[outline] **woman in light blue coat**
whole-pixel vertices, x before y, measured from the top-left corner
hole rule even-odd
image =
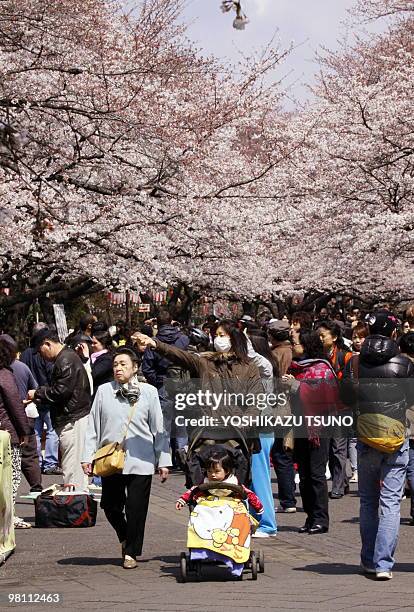
[[[137,567],[137,558],[142,552],[145,525],[149,501],[152,476],[157,470],[162,481],[166,481],[171,460],[168,437],[165,432],[161,408],[156,388],[148,384],[139,382],[137,376],[138,366],[136,354],[128,348],[121,348],[115,353],[113,362],[114,374],[114,381],[99,386],[89,416],[82,461],[82,466],[86,474],[91,474],[93,457],[98,449],[108,444],[124,439],[125,461],[123,472],[102,478],[102,496],[101,505],[109,522],[115,530],[122,546],[123,568],[130,569]]]

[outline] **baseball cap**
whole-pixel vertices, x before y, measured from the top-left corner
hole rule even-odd
[[[279,320],[273,319],[268,325],[267,329],[270,330],[278,332],[285,332],[290,330],[290,326],[288,321],[284,320]]]
[[[379,310],[365,316],[365,321],[368,325],[371,334],[377,334],[387,336],[391,336],[392,332],[398,327],[398,320],[390,311],[386,310]]]

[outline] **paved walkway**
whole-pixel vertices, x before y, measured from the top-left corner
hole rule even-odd
[[[267,540],[255,540],[254,547],[264,549],[266,565],[265,570],[255,583],[248,576],[240,583],[223,578],[223,568],[209,568],[203,582],[178,584],[178,558],[180,551],[185,550],[187,516],[185,511],[175,511],[174,502],[182,488],[182,476],[173,474],[165,485],[154,479],[143,561],[137,569],[126,571],[121,566],[119,544],[100,509],[96,528],[89,529],[61,530],[34,529],[17,531],[17,546],[15,552],[0,570],[0,610],[12,607],[27,610],[113,610],[129,612],[137,610],[169,612],[175,611],[260,610],[309,610],[326,611],[358,610],[365,612],[414,610],[414,527],[408,526],[409,500],[402,502],[402,523],[394,579],[389,582],[379,582],[358,574],[359,553],[358,500],[355,491],[341,500],[330,502],[332,525],[329,534],[313,536],[299,534],[297,530],[304,523],[304,513],[278,515],[279,535]],[[61,604],[6,605],[7,593],[61,593]],[[33,502],[26,500],[18,505],[18,514],[30,521],[34,518]]]

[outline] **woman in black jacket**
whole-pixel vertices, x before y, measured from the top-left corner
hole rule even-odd
[[[93,397],[94,397],[99,386],[113,380],[113,359],[112,350],[113,348],[112,339],[107,329],[100,329],[97,324],[92,330],[91,370],[93,382]]]

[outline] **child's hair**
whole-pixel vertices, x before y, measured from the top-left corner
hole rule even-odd
[[[233,472],[234,466],[233,458],[231,456],[226,450],[220,450],[212,452],[205,462],[205,467],[206,471],[218,466],[222,468],[227,476]]]

